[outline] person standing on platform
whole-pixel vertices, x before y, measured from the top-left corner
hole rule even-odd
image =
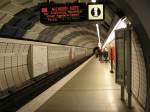
[[[95,57],[98,58],[99,56],[99,51],[97,50],[95,50]]]
[[[102,61],[102,51],[103,50],[99,49],[99,61]]]
[[[110,49],[109,56],[111,63],[111,68],[110,72],[113,73],[114,73],[114,69],[113,71],[114,67],[114,60],[115,54],[114,47],[111,47]]]

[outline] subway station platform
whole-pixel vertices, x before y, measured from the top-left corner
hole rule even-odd
[[[29,111],[42,112],[132,112],[128,110],[126,105],[120,100],[120,86],[115,83],[114,74],[110,74],[110,65],[107,63],[101,63],[94,57],[93,57],[87,61],[86,64],[80,66],[82,66],[81,70],[76,73],[74,77],[67,82],[64,86],[59,89],[56,93],[54,88],[46,93],[46,94],[42,96],[38,96],[41,98],[34,101],[32,101],[17,112],[25,112]],[[45,100],[42,98],[49,98],[44,102],[41,100]],[[51,95],[51,92],[56,94]],[[61,85],[63,85],[62,82]],[[31,110],[26,110],[29,109]],[[134,111],[135,112],[135,108]]]
[[[149,51],[150,47],[150,13],[150,1],[146,0],[0,0],[0,112],[150,112],[150,55]],[[109,58],[115,59],[116,74],[110,74],[110,63],[101,63],[94,57],[87,59],[93,54],[103,54],[107,55],[107,53],[102,51],[108,51]],[[114,80],[123,82],[122,89]],[[124,102],[120,100],[121,92]],[[131,110],[127,108],[131,106]],[[63,9],[61,11],[56,9]]]

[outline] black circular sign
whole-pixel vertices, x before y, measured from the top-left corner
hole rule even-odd
[[[97,17],[100,16],[101,12],[100,8],[96,7],[95,7],[91,10],[91,14],[93,17]]]

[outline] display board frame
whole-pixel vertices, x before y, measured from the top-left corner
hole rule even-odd
[[[104,7],[103,3],[96,4],[96,3],[64,3],[44,2],[39,4],[40,16],[40,21],[41,23],[49,26],[50,25],[63,25],[76,24],[80,24],[81,26],[81,22],[83,24],[93,23],[96,23],[104,20],[105,15],[104,12]],[[89,10],[89,6],[96,6],[94,9],[98,8],[97,7],[98,6],[102,7],[101,8],[97,10],[98,11],[100,10],[101,13],[99,14],[103,16],[99,16],[101,17],[99,18],[90,19],[89,16],[90,14]],[[94,12],[97,11],[95,10],[94,11]]]

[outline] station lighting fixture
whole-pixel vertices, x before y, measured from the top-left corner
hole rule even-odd
[[[100,35],[99,24],[96,24],[97,33],[98,37],[98,44],[99,48],[101,48]]]
[[[126,28],[127,26],[126,19],[128,18],[123,18],[125,19],[120,19],[116,24],[108,37],[102,48],[105,48],[105,46],[112,42],[115,38],[115,30],[121,29],[122,28]]]
[[[92,3],[96,3],[96,0],[91,0]]]

